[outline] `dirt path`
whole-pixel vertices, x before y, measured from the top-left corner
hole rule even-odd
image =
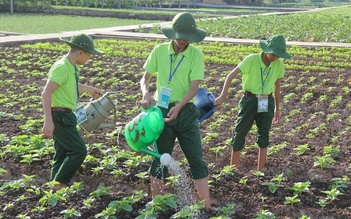
[[[103,38],[107,37],[112,38],[135,39],[163,39],[166,37],[161,34],[154,34],[133,32],[134,29],[140,28],[140,25],[132,25],[128,26],[118,26],[106,28],[99,28],[75,31],[47,34],[20,34],[12,33],[0,32],[0,47],[9,47],[18,45],[22,44],[40,42],[50,42],[59,41],[59,37],[69,37],[78,32],[83,32],[90,35],[94,38]],[[315,42],[308,42],[288,41],[287,44],[288,46],[297,45],[295,46],[314,47],[351,47],[351,43],[337,43]],[[245,45],[258,43],[258,40],[246,39],[224,38],[210,37],[206,37],[204,41],[207,42],[219,42],[239,44],[245,44]],[[278,15],[294,13],[304,13],[309,11],[307,9],[302,11],[296,11],[290,12],[286,11],[282,12],[265,13],[262,15]],[[155,26],[155,23],[151,24],[143,24],[142,26],[145,28],[150,28]],[[163,25],[168,23],[171,21],[166,21],[157,23],[157,25]],[[236,16],[227,16],[224,18],[228,19],[238,17]],[[327,8],[318,8],[314,9],[309,10],[324,10]]]

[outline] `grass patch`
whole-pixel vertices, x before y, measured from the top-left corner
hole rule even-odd
[[[34,34],[38,34],[57,33],[65,31],[85,30],[86,29],[101,28],[117,26],[135,25],[139,25],[149,23],[156,23],[159,21],[151,20],[121,19],[114,18],[98,17],[89,17],[75,16],[61,15],[27,14],[16,14],[12,15],[8,14],[0,14],[0,31],[21,33]]]

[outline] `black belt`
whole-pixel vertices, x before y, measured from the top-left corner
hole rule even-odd
[[[168,108],[169,109],[177,105],[179,102],[176,101],[176,102],[169,103]]]
[[[68,108],[58,107],[52,107],[51,109],[52,111],[65,112],[72,112],[72,110]]]
[[[248,97],[256,97],[257,95],[250,92],[244,92],[244,95]],[[271,98],[272,97],[273,97],[272,93],[267,95],[267,96]]]

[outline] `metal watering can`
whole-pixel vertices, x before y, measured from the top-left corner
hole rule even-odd
[[[86,118],[83,122],[79,123],[78,123],[82,128],[88,132],[90,132],[94,130],[99,128],[112,127],[116,125],[116,105],[108,96],[108,95],[117,93],[115,92],[106,92],[105,94],[96,100],[94,100],[90,102],[85,106],[84,105],[84,110],[86,114]],[[112,124],[102,123],[107,117],[108,119],[109,114],[113,109],[114,111],[114,123]]]
[[[128,123],[126,124],[125,129],[125,137],[128,144],[133,150],[147,154],[160,159],[162,155],[157,152],[156,141],[159,137],[164,128],[164,121],[161,109],[157,106],[153,107],[152,106],[147,110],[143,109],[141,113]],[[147,147],[154,142],[155,150],[154,151]]]

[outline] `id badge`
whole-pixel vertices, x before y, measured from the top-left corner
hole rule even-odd
[[[85,110],[84,105],[81,105],[76,108],[76,113],[77,123],[80,124],[86,121],[87,119],[87,115]]]
[[[257,96],[258,106],[258,110],[257,112],[259,113],[264,112],[268,112],[268,95],[255,95]]]
[[[168,109],[169,101],[170,103],[170,98],[172,90],[171,88],[166,87],[162,86],[161,89],[160,95],[158,99],[157,106],[162,107]]]

